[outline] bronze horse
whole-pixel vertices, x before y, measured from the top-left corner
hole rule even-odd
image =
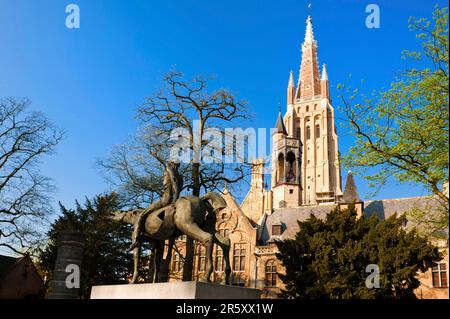
[[[229,257],[230,245],[230,240],[222,236],[215,228],[217,217],[215,215],[226,207],[226,202],[218,193],[211,192],[201,197],[191,196],[185,196],[180,198],[174,203],[151,213],[145,220],[144,235],[146,240],[154,243],[155,253],[155,269],[153,278],[153,282],[157,281],[159,269],[162,260],[164,247],[164,241],[168,239],[173,239],[184,234],[205,245],[206,249],[206,266],[205,273],[200,281],[209,282],[213,269],[213,264],[212,255],[214,242],[222,248],[225,262],[225,275],[220,284],[229,284],[231,269]],[[111,212],[108,218],[118,222],[135,225],[141,209],[124,212]],[[141,248],[140,245],[133,249],[134,263],[134,268],[133,277],[130,283],[136,283],[139,275],[139,264]]]

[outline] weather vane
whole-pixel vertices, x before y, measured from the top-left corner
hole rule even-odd
[[[306,10],[309,16],[311,14],[312,10],[312,3],[308,3],[307,8],[307,10]]]

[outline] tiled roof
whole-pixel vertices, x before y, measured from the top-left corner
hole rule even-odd
[[[278,133],[284,133],[282,134],[287,135],[287,131],[284,124],[281,114],[281,111],[278,115],[277,121],[275,127],[275,132]]]
[[[360,202],[359,196],[353,176],[352,172],[350,170],[347,175],[347,178],[344,192],[342,200],[342,202],[347,203],[348,203]]]
[[[267,216],[265,224],[262,230],[261,241],[266,242],[271,241],[272,225],[282,225],[282,234],[281,239],[285,239],[294,238],[299,229],[297,221],[304,221],[312,214],[319,218],[325,218],[327,214],[335,208],[335,204],[326,204],[328,205],[306,206],[302,206],[294,208],[288,208],[276,209],[271,215]],[[418,197],[395,199],[391,199],[368,201],[364,201],[364,216],[370,216],[375,213],[381,219],[385,219],[396,213],[401,214],[410,210],[414,207],[424,208],[427,205],[436,205],[436,198],[429,197]]]
[[[12,257],[0,255],[0,278],[2,278],[14,264],[18,262],[21,258]]]

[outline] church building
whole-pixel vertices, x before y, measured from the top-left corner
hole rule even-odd
[[[314,37],[312,20],[309,16],[306,21],[306,32],[301,48],[301,62],[297,80],[291,70],[287,85],[287,112],[283,115],[279,112],[272,137],[271,188],[265,187],[264,169],[265,159],[258,159],[253,162],[250,188],[242,203],[237,203],[234,197],[226,187],[222,194],[228,205],[218,218],[217,229],[221,234],[230,238],[231,242],[230,258],[232,265],[232,280],[234,285],[262,289],[264,298],[276,298],[283,286],[278,274],[284,271],[276,256],[277,248],[274,241],[293,238],[298,230],[297,221],[304,221],[312,214],[319,218],[323,218],[337,206],[344,207],[349,204],[355,205],[358,213],[368,216],[376,213],[381,220],[395,213],[400,214],[413,208],[433,204],[433,196],[366,201],[361,201],[351,172],[347,174],[344,192],[342,190],[341,170],[339,160],[338,138],[333,107],[329,89],[329,81],[325,63],[319,68],[317,42]],[[448,298],[448,250],[445,243],[438,243],[445,252],[445,258],[426,273],[419,275],[422,283],[417,292],[418,298]],[[178,241],[171,257],[170,280],[180,280],[182,275],[183,240]],[[194,279],[200,278],[206,267],[205,248],[201,245],[196,245],[194,269]],[[222,278],[224,269],[223,254],[220,248],[214,248],[214,280],[218,281]]]

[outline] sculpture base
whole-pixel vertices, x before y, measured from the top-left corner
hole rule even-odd
[[[200,282],[191,281],[187,282],[152,283],[142,284],[114,285],[92,286],[90,299],[259,299],[261,294],[261,290],[234,286],[228,286],[211,283],[206,283]]]

